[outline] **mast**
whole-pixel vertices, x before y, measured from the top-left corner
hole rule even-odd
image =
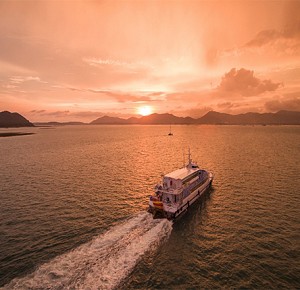
[[[189,163],[188,164],[190,165],[192,161],[191,158],[190,148],[189,146],[188,155],[188,159]]]
[[[168,135],[170,136],[174,135],[173,134],[171,130],[171,124],[170,126],[170,130]]]

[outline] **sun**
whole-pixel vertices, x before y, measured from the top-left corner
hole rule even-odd
[[[137,110],[138,114],[143,115],[141,116],[146,116],[151,114],[152,112],[153,111],[151,106],[141,106],[143,107],[138,107]]]

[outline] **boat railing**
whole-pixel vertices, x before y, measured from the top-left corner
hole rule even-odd
[[[181,188],[175,188],[177,189],[171,188],[166,188],[160,189],[160,192],[170,194],[180,194],[178,193],[182,192],[183,187],[179,187]]]
[[[173,199],[172,201],[166,197],[167,198],[165,198],[161,201],[169,208],[176,208],[182,204],[182,201],[178,200],[175,202]]]
[[[203,184],[207,181],[207,176],[204,177],[206,178],[200,179],[199,179],[195,182],[194,182],[187,187],[183,190],[183,198],[185,198],[191,194],[195,189]]]

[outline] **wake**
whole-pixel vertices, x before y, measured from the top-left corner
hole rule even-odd
[[[8,284],[4,286],[4,289],[103,289],[113,289],[131,272],[136,264],[147,251],[157,249],[162,241],[168,237],[172,229],[172,223],[166,219],[160,220],[154,220],[149,213],[141,213],[121,224],[116,225],[106,232],[98,236],[89,242],[40,266],[35,272],[22,278],[17,278],[13,280]]]

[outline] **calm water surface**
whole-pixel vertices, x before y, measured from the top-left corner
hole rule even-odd
[[[173,289],[231,288],[300,289],[300,265],[299,244],[300,222],[300,173],[300,126],[172,126],[174,136],[168,136],[169,126],[67,126],[50,129],[33,128],[16,130],[37,133],[33,135],[4,138],[0,138],[0,286],[6,289]],[[166,220],[155,220],[146,212],[148,197],[156,183],[160,182],[161,176],[182,166],[182,151],[191,148],[193,158],[201,166],[213,172],[215,176],[213,187],[184,217],[174,224]]]

